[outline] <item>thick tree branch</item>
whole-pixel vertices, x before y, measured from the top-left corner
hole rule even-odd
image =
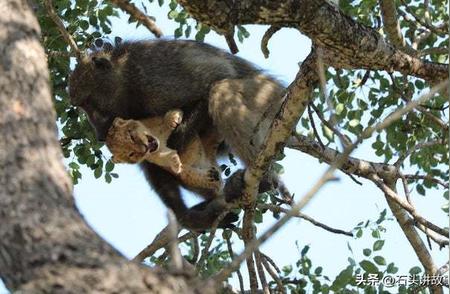
[[[0,173],[0,265],[0,275],[7,288],[14,292],[29,293],[90,293],[94,292],[111,293],[147,293],[154,289],[167,293],[194,293],[189,287],[187,278],[177,277],[162,271],[152,270],[127,261],[113,248],[103,241],[84,221],[76,209],[72,194],[72,184],[61,159],[62,155],[56,132],[55,115],[49,88],[49,76],[44,51],[40,43],[39,26],[26,1],[10,0],[2,4],[5,10],[0,21],[0,51],[5,54],[0,61],[0,100],[0,135],[8,140],[0,140],[0,167],[2,171],[9,171]],[[211,287],[205,287],[204,291],[211,293],[215,290]]]
[[[352,157],[349,157],[342,165],[340,168],[343,172],[363,177],[367,179],[373,174],[377,174],[383,177],[395,179],[400,176],[396,167],[395,166],[383,163],[378,163]],[[341,153],[329,147],[322,148],[317,142],[305,136],[296,134],[295,137],[290,138],[287,143],[287,147],[290,148],[295,149],[308,154],[326,163],[331,164],[337,160],[341,155]]]
[[[316,71],[316,56],[313,50],[302,64],[299,72],[294,82],[289,86],[285,101],[283,103],[280,111],[275,118],[271,126],[270,131],[265,140],[260,152],[253,163],[248,168],[245,174],[245,179],[247,187],[244,193],[244,204],[250,204],[254,201],[259,183],[259,181],[272,162],[273,158],[279,151],[283,149],[286,143],[299,119],[307,107],[311,98],[311,94],[314,87],[319,81]]]
[[[224,1],[210,0],[180,0],[179,3],[196,19],[212,27],[218,32],[223,33],[229,28],[229,24],[256,24],[294,26],[307,36],[311,38],[314,44],[323,48],[325,57],[324,62],[329,65],[338,68],[355,69],[355,68],[376,70],[397,71],[407,75],[412,75],[430,81],[444,81],[448,76],[448,65],[424,61],[407,54],[387,43],[376,30],[358,23],[347,16],[334,5],[325,0],[285,0],[281,1],[259,0],[250,0],[240,1],[232,7],[226,5]]]

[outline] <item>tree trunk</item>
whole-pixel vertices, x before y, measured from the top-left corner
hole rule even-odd
[[[159,271],[151,270],[137,264],[128,262],[91,230],[82,219],[75,206],[72,196],[72,183],[62,163],[62,155],[57,137],[54,112],[49,88],[49,78],[45,55],[41,45],[39,25],[26,0],[2,0],[0,7],[1,16],[0,23],[0,133],[2,139],[0,145],[0,276],[10,290],[38,293],[86,293],[90,292],[145,293],[153,292],[170,293],[190,293],[186,280]]]

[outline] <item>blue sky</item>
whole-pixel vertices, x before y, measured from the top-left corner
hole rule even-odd
[[[166,209],[147,184],[142,173],[136,165],[116,165],[115,170],[120,176],[110,184],[94,178],[91,170],[82,169],[83,178],[74,190],[78,208],[92,228],[127,257],[131,258],[152,241],[155,236],[166,224]],[[300,256],[299,250],[305,245],[312,246],[308,254],[315,266],[324,266],[324,274],[333,277],[348,265],[347,257],[352,256],[357,262],[363,260],[362,249],[371,247],[374,240],[368,230],[362,239],[355,239],[325,231],[302,220],[293,219],[266,243],[262,246],[261,251],[271,256],[279,266],[294,265]],[[345,175],[339,172],[335,174],[340,179],[324,186],[303,212],[324,223],[339,229],[350,230],[358,223],[367,219],[376,220],[380,212],[387,207],[383,194],[372,183],[362,180],[362,186],[356,184]],[[284,29],[275,34],[269,42],[270,57],[266,60],[260,50],[260,39],[267,28],[262,26],[245,26],[251,35],[243,44],[237,43],[240,50],[238,55],[252,62],[283,81],[287,85],[293,80],[298,70],[298,64],[308,55],[310,48],[310,40],[295,30]],[[292,193],[299,199],[320,177],[328,166],[308,155],[292,150],[286,150],[286,158],[280,163],[284,166],[285,172],[282,178]],[[382,236],[386,241],[382,254],[388,262],[394,262],[400,269],[399,274],[408,274],[409,268],[419,265],[419,261],[398,225],[395,221],[384,222],[388,232]],[[426,198],[412,193],[413,200],[420,213],[431,221],[441,225],[447,224],[448,220],[440,210],[443,200],[441,192],[430,191]],[[127,24],[126,17],[122,17],[113,19],[113,35],[128,40],[154,38],[146,29]],[[155,16],[158,24],[167,38],[171,38],[176,25],[166,17],[167,8],[162,9],[154,3],[148,6],[150,14]],[[364,143],[352,156],[379,161],[372,150],[369,143]],[[440,251],[434,244],[431,254],[438,266],[443,265],[448,258],[448,249]],[[227,49],[224,39],[211,32],[206,38],[206,42],[222,48]],[[262,232],[274,221],[268,213],[264,220],[264,224],[258,227],[258,232]],[[191,195],[186,196],[187,203],[194,204],[199,199]],[[239,253],[243,245],[235,239],[234,251]],[[348,243],[352,247],[354,255],[348,251]],[[388,217],[392,215],[388,208]],[[233,284],[237,283],[233,276]],[[248,285],[246,277],[243,281]]]

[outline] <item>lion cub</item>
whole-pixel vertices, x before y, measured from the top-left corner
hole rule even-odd
[[[201,138],[197,135],[185,149],[179,153],[175,150],[168,148],[166,144],[168,138],[173,130],[181,123],[183,114],[181,110],[176,109],[166,113],[164,117],[155,117],[139,120],[116,118],[113,123],[108,132],[106,140],[106,144],[113,154],[112,161],[115,163],[138,163],[146,160],[162,167],[170,172],[181,180],[183,184],[191,188],[205,189],[214,193],[207,193],[209,199],[216,196],[222,185],[221,177],[216,162],[216,154],[218,146],[220,142],[216,132],[212,131],[207,135]]]

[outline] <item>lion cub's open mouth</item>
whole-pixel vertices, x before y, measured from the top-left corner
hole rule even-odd
[[[159,147],[158,140],[152,136],[147,135],[147,141],[148,139],[147,148],[147,152],[150,153],[157,151],[158,147]]]

